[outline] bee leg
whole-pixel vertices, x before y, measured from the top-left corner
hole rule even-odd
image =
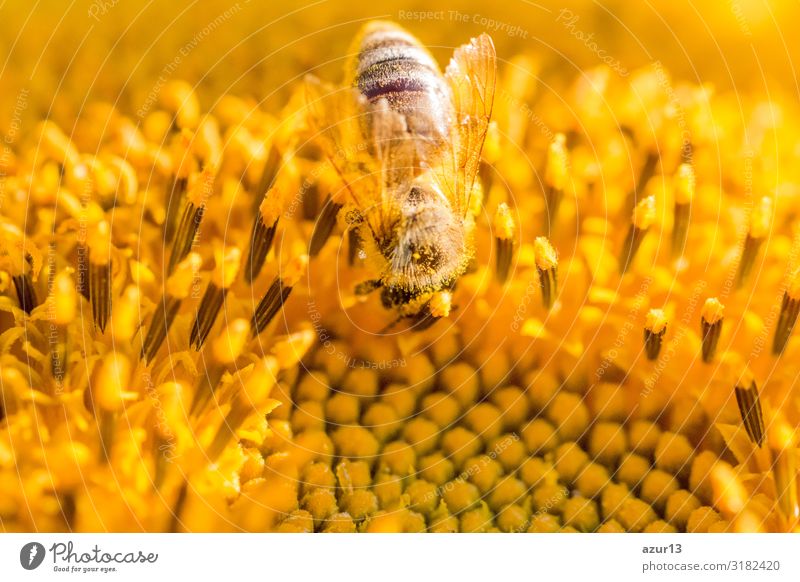
[[[434,316],[428,311],[426,311],[417,315],[412,318],[413,322],[411,327],[412,331],[419,332],[425,331],[434,325],[441,317]]]
[[[421,332],[427,330],[440,320],[446,316],[437,311],[431,309],[430,303],[428,303],[419,313],[409,317],[412,321],[411,330],[415,332]],[[450,306],[450,313],[458,308],[455,306]]]
[[[347,233],[348,241],[348,262],[349,266],[353,266],[358,258],[363,258],[364,254],[363,245],[364,240],[361,235],[360,228],[364,222],[364,218],[360,211],[352,207],[346,209],[341,217],[343,220],[343,226]]]
[[[382,287],[382,284],[380,280],[368,280],[357,284],[354,291],[356,295],[362,296],[367,295],[372,292]]]
[[[379,334],[383,334],[387,333],[392,330],[395,326],[403,320],[403,316],[400,316],[395,319],[390,323],[386,326],[380,330]]]
[[[355,228],[348,230],[348,262],[349,266],[353,266],[358,258],[361,258],[363,251],[362,239],[358,230]]]

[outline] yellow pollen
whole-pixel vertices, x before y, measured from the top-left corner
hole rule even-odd
[[[538,268],[544,271],[546,271],[557,267],[558,261],[557,252],[546,237],[536,237],[534,244],[534,250],[535,262]]]
[[[445,317],[449,316],[452,306],[452,294],[448,291],[442,291],[434,294],[431,299],[429,306],[430,312],[433,317]]]
[[[638,203],[634,209],[632,219],[632,224],[638,229],[643,231],[649,229],[652,225],[655,219],[655,196],[652,195],[645,198]]]
[[[800,299],[800,268],[793,270],[789,276],[785,292],[790,299],[796,300]]]
[[[510,209],[507,204],[504,202],[499,204],[495,213],[493,221],[494,232],[496,237],[501,240],[510,240],[514,238],[516,227]]]
[[[281,194],[279,188],[275,187],[270,190],[264,198],[259,207],[259,212],[265,226],[271,227],[280,216],[282,211]]]
[[[298,282],[305,272],[308,266],[309,257],[305,254],[301,254],[291,261],[281,273],[281,278],[285,286],[293,287]]]
[[[701,311],[701,317],[709,324],[715,324],[723,318],[724,314],[724,306],[716,297],[706,299]]]
[[[665,330],[667,325],[667,319],[663,309],[652,309],[646,314],[645,328],[653,334],[658,334]]]
[[[214,190],[215,174],[212,168],[208,167],[203,170],[193,186],[187,194],[187,199],[197,208],[205,205],[212,194]]]

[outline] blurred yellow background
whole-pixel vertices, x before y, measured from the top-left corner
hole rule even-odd
[[[800,6],[797,2],[754,0],[721,0],[713,3],[676,0],[649,2],[563,0],[558,2],[441,0],[276,2],[252,0],[209,0],[190,2],[136,2],[128,0],[80,0],[69,4],[58,0],[35,2],[8,2],[0,8],[0,50],[3,63],[0,75],[0,130],[7,134],[10,124],[49,116],[68,127],[78,111],[92,100],[103,99],[134,111],[144,105],[159,79],[182,78],[197,84],[204,107],[227,91],[254,96],[267,110],[285,103],[287,90],[303,72],[323,66],[322,76],[338,79],[348,43],[363,21],[381,17],[399,21],[427,43],[442,63],[465,38],[487,30],[493,34],[501,60],[523,51],[539,55],[548,71],[563,69],[565,79],[573,79],[576,70],[598,65],[601,56],[630,71],[660,60],[677,79],[713,83],[718,89],[755,90],[766,95],[798,89],[794,67],[800,48],[790,27],[797,22]],[[24,111],[19,111],[19,92],[26,95]]]

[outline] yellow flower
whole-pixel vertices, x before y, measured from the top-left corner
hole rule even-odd
[[[351,229],[339,178],[322,158],[305,121],[303,91],[291,83],[283,96],[258,103],[234,85],[226,95],[212,95],[190,68],[163,84],[138,108],[103,87],[101,100],[72,117],[84,98],[72,89],[58,98],[53,115],[8,149],[0,162],[0,448],[0,523],[5,531],[549,532],[800,531],[800,394],[798,390],[800,279],[796,150],[800,113],[778,95],[729,91],[677,80],[661,62],[628,71],[593,64],[577,74],[544,66],[541,55],[503,55],[476,206],[475,256],[454,289],[430,296],[431,327],[421,332],[404,331],[377,296],[356,293],[368,277],[369,258]],[[38,76],[29,99],[38,99],[51,80]],[[282,64],[271,73],[293,79],[303,72]],[[137,74],[132,81],[138,94],[153,84]]]

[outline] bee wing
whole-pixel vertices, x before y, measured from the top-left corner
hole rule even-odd
[[[314,76],[306,76],[304,84],[306,99],[306,119],[313,136],[317,140],[327,159],[345,185],[345,199],[341,203],[350,203],[366,214],[366,210],[380,206],[382,189],[379,180],[380,175],[372,170],[374,163],[370,160],[369,149],[372,136],[366,137],[362,129],[365,121],[363,117],[368,108],[366,101],[357,91],[347,88],[335,88],[322,82]]]
[[[373,142],[375,150],[375,157],[380,175],[380,182],[382,189],[382,206],[392,208],[405,193],[401,186],[410,184],[414,176],[417,152],[417,143],[408,130],[406,117],[391,109],[386,99],[381,99],[370,109],[370,118]]]
[[[335,89],[322,83],[314,77],[306,77],[307,116],[310,127],[315,134],[326,156],[342,180],[350,197],[349,201],[360,211],[377,241],[394,226],[394,218],[403,189],[398,186],[411,183],[417,158],[417,143],[408,131],[405,117],[391,109],[386,98],[370,105],[364,96],[355,89]]]
[[[468,211],[476,177],[479,167],[482,150],[492,112],[496,78],[496,57],[494,45],[490,36],[484,33],[456,50],[445,72],[445,78],[450,88],[456,119],[451,146],[451,155],[445,156],[441,167],[436,170],[443,191],[448,192],[455,211],[463,216]]]

